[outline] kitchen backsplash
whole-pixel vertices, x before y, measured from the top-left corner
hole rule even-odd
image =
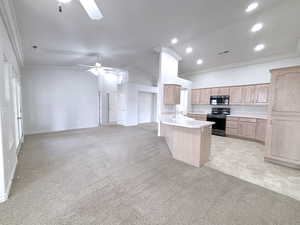
[[[268,106],[240,106],[234,105],[228,107],[232,108],[231,109],[231,114],[243,114],[241,115],[252,114],[267,115],[268,111]],[[217,107],[219,106],[203,105],[193,105],[192,108],[192,112],[210,113],[212,107]],[[218,107],[223,107],[221,106],[220,106]]]

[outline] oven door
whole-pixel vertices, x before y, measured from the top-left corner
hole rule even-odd
[[[226,117],[220,116],[208,115],[207,120],[208,121],[215,122],[215,123],[212,127],[212,134],[221,136],[225,136],[226,124]]]

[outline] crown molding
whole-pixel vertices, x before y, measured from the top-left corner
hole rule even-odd
[[[197,75],[206,73],[215,72],[223,70],[233,69],[235,68],[251,66],[253,65],[267,63],[276,61],[281,60],[290,59],[300,57],[300,43],[299,46],[299,51],[298,51],[295,53],[294,53],[283,55],[273,57],[269,57],[256,60],[239,63],[232,64],[213,68],[205,70],[199,70],[188,73],[180,73],[179,76],[184,77],[188,76],[186,77]]]
[[[18,61],[19,66],[23,66],[24,64],[24,59],[21,42],[21,38],[17,21],[15,9],[14,5],[13,0],[0,0],[0,16],[3,22],[7,32],[10,41],[14,52],[16,57],[17,63]]]

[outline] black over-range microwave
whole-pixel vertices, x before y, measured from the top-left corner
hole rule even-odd
[[[227,96],[211,96],[210,99],[210,104],[213,105],[229,105],[230,96],[226,95]]]

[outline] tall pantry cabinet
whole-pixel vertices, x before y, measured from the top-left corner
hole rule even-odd
[[[300,169],[300,66],[296,67],[293,67],[271,70],[272,76],[270,103],[269,107],[270,119],[268,123],[267,142],[267,148],[265,158],[266,160],[292,167]]]

